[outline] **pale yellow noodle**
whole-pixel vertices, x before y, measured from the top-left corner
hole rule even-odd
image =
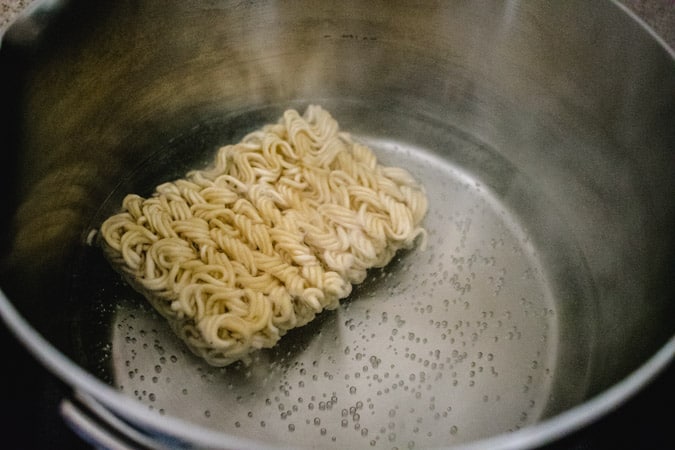
[[[385,266],[400,248],[410,247],[419,236],[424,243],[426,234],[420,224],[428,208],[424,190],[405,169],[378,165],[375,153],[343,132],[329,113],[318,106],[310,106],[302,116],[295,110],[287,110],[276,124],[267,125],[245,136],[240,143],[220,148],[211,167],[190,172],[182,179],[159,185],[149,199],[131,193],[123,200],[122,211],[103,222],[100,235],[108,258],[167,320],[192,351],[217,367],[247,358],[253,350],[272,346],[290,329],[307,323],[323,310],[338,307],[339,300],[349,295],[353,284],[363,281],[369,268]]]

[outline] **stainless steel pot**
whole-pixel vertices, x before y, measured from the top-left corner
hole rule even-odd
[[[197,448],[288,447],[412,447],[525,448],[550,442],[600,417],[646,384],[675,354],[675,296],[672,273],[675,262],[675,68],[674,56],[616,3],[608,2],[224,2],[43,2],[11,27],[2,38],[0,85],[4,118],[0,127],[5,157],[0,312],[9,326],[41,361],[79,393],[62,404],[63,416],[102,445]],[[260,353],[251,365],[212,369],[190,355],[144,302],[117,277],[87,238],[127,192],[147,193],[155,185],[207,164],[217,148],[274,119],[287,107],[304,108],[309,102],[322,104],[358,139],[372,146],[382,162],[405,166],[424,183],[430,198],[430,250],[402,253],[389,267],[376,272],[338,309],[287,335],[276,349]]]

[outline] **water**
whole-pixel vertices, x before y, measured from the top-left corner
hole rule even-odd
[[[425,224],[429,232],[427,249],[400,252],[387,268],[371,271],[367,280],[335,311],[326,311],[305,327],[290,331],[275,348],[257,353],[249,367],[238,363],[225,368],[212,368],[190,353],[146,302],[122,283],[110,270],[96,278],[86,270],[106,270],[93,248],[81,269],[92,282],[74,295],[91,295],[106,312],[100,320],[109,321],[105,363],[96,367],[101,377],[151,409],[212,429],[270,443],[297,447],[299,435],[304,445],[328,448],[421,448],[463,442],[515,430],[537,421],[550,408],[549,399],[555,398],[560,332],[558,290],[526,224],[515,217],[487,175],[471,171],[448,156],[454,150],[468,154],[475,150],[498,167],[498,154],[458,135],[446,134],[449,150],[413,145],[401,139],[384,139],[366,132],[354,136],[372,147],[382,163],[405,167],[426,186],[430,204]],[[160,181],[152,177],[139,182],[132,175],[110,199]],[[183,153],[166,152],[161,163],[168,166]],[[204,154],[193,155],[193,163],[209,161]]]

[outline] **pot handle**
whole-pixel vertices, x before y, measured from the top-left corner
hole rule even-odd
[[[59,406],[60,415],[68,426],[81,438],[98,449],[115,450],[161,449],[168,448],[125,422],[104,407],[90,396],[77,391],[72,398],[66,398],[62,400]]]

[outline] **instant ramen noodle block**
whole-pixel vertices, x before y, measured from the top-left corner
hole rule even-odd
[[[246,135],[240,143],[220,148],[210,168],[188,172],[184,178],[160,185],[148,199],[131,193],[124,198],[120,212],[106,219],[99,230],[105,254],[114,268],[162,314],[189,348],[212,365],[223,366],[238,360],[247,360],[253,350],[272,347],[288,330],[306,324],[324,309],[334,309],[351,291],[352,285],[363,281],[369,268],[385,266],[399,249],[412,247],[418,237],[423,241],[426,235],[420,224],[428,208],[424,190],[405,169],[380,166],[372,150],[343,133],[329,113],[318,106],[309,106],[302,117],[296,110],[287,110],[278,122]]]

